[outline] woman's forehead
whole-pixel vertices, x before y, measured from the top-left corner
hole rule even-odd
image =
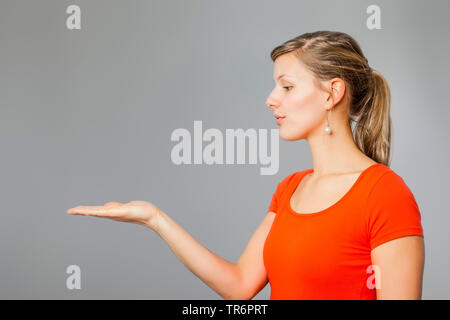
[[[284,54],[276,59],[274,63],[274,81],[280,80],[281,78],[292,79],[298,79],[303,76],[307,73],[306,69],[299,60],[298,57],[287,54]]]

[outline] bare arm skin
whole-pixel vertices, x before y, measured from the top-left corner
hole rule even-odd
[[[236,263],[225,260],[208,249],[191,236],[187,231],[161,210],[149,202],[141,201],[133,201],[126,204],[115,202],[109,202],[102,206],[80,206],[69,209],[67,214],[86,215],[109,218],[117,221],[128,222],[143,225],[155,231],[166,243],[184,265],[207,285],[225,299],[252,299],[267,283],[267,277],[264,266],[262,256],[263,245],[272,224],[275,214],[271,212],[267,214],[250,239],[243,253]]]
[[[248,242],[246,247],[236,263],[240,271],[242,279],[243,290],[245,294],[245,299],[251,299],[261,291],[266,286],[268,279],[263,260],[263,250],[264,244],[272,225],[276,214],[272,212],[268,212],[262,222],[258,227]]]
[[[382,244],[373,249],[371,253],[373,264],[379,267],[379,274],[375,273],[376,282],[380,283],[380,288],[376,289],[377,295],[377,299],[390,300],[390,299],[399,300],[421,299],[425,255],[424,240],[422,236],[408,236],[395,239]]]

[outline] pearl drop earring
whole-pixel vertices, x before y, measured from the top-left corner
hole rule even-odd
[[[329,116],[327,119],[327,127],[325,128],[325,132],[330,135],[331,135],[332,132],[330,127],[331,111],[333,109],[330,109]]]

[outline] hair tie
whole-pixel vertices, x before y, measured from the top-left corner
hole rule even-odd
[[[368,72],[371,78],[372,77],[374,76],[374,69],[369,66]]]

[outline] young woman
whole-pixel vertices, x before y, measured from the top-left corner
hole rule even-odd
[[[272,109],[280,127],[279,136],[286,141],[306,140],[311,148],[313,168],[293,173],[283,179],[278,185],[270,203],[269,212],[250,239],[243,253],[236,263],[230,262],[213,253],[194,239],[188,232],[152,203],[141,201],[132,201],[128,203],[109,202],[102,206],[78,206],[68,210],[69,214],[89,215],[148,226],[159,235],[187,268],[225,299],[252,299],[269,281],[271,286],[271,299],[421,299],[424,262],[424,243],[420,211],[413,195],[401,177],[389,168],[391,130],[389,86],[383,76],[370,67],[357,42],[344,32],[319,31],[303,34],[280,45],[271,52],[274,68],[275,87],[265,103]]]

